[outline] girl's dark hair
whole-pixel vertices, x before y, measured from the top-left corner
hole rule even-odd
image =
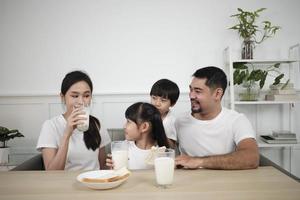
[[[151,89],[150,94],[151,95],[157,96],[168,99],[170,100],[172,107],[176,103],[179,97],[180,91],[178,85],[174,82],[170,80],[166,79],[161,79],[154,83]]]
[[[125,113],[125,117],[130,120],[134,122],[138,125],[142,123],[143,122],[149,122],[150,124],[151,129],[152,139],[157,142],[158,146],[165,146],[169,148],[168,140],[166,136],[161,117],[160,113],[156,107],[148,103],[140,102],[138,102],[128,107]]]
[[[94,151],[99,147],[101,142],[100,129],[101,128],[99,120],[95,117],[91,115],[89,117],[89,128],[88,130],[84,132],[84,140],[85,144],[88,149],[92,149]],[[85,81],[89,86],[92,93],[93,89],[93,85],[91,80],[89,76],[85,73],[81,71],[73,71],[71,72],[67,73],[62,82],[61,89],[61,94],[65,95],[72,85],[78,82],[83,81]]]

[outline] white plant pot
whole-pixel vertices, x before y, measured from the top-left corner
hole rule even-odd
[[[9,147],[5,147],[7,148],[0,148],[0,164],[7,164],[9,161]]]

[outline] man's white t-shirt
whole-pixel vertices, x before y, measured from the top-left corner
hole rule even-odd
[[[175,141],[177,140],[177,137],[175,125],[176,118],[172,113],[170,109],[169,111],[163,120],[163,124],[167,138],[171,139]]]
[[[134,141],[129,141],[128,156],[128,168],[131,170],[148,169],[154,168],[153,167],[153,165],[149,165],[146,163],[146,159],[152,151],[149,149],[146,150],[138,148],[135,143]]]
[[[91,149],[87,149],[87,148],[84,142],[83,136],[84,134],[76,129],[75,129],[69,140],[69,145],[68,150],[65,167],[65,170],[96,170],[100,169],[98,157],[99,151],[99,147],[94,151]],[[61,142],[67,123],[63,115],[59,115],[49,120],[45,121],[42,127],[39,138],[37,144],[37,150],[40,151],[44,148],[58,148]],[[106,129],[101,125],[100,135],[101,137],[101,141],[100,148],[104,147],[111,142],[111,140],[108,134]]]
[[[255,138],[256,135],[250,122],[244,115],[233,110],[230,110],[226,108],[222,108],[222,109],[218,116],[211,120],[199,120],[193,117],[191,113],[187,113],[183,116],[177,118],[175,125],[177,132],[177,137],[179,145],[179,149],[181,153],[186,154],[190,156],[203,157],[201,156],[220,155],[230,153],[234,151],[238,143],[242,140],[248,138]]]

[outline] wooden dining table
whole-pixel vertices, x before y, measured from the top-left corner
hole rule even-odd
[[[300,200],[300,183],[274,168],[269,166],[256,169],[248,170],[210,170],[204,169],[192,170],[176,169],[174,175],[174,180],[172,185],[165,189],[156,186],[154,170],[146,170],[132,171],[127,181],[115,188],[106,190],[98,190],[90,189],[78,182],[75,178],[83,171],[16,171],[0,172],[0,200],[13,200],[17,199],[24,200],[54,200],[61,199],[84,200],[113,200],[117,199],[128,200],[143,200],[170,199],[174,200],[181,199],[187,200],[220,199],[226,199],[230,200],[235,199],[265,199],[291,199]]]

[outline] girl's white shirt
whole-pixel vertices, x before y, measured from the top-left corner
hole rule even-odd
[[[145,162],[150,153],[151,155],[151,149],[143,150],[145,149],[140,149],[140,148],[136,146],[135,141],[129,141],[128,156],[128,167],[130,170],[149,169],[153,168],[153,165],[149,165]]]

